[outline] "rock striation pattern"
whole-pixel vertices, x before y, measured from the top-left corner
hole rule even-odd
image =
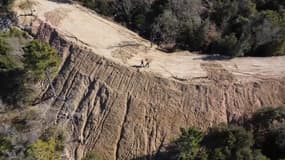
[[[207,79],[187,82],[171,79],[162,78],[154,74],[123,66],[102,57],[77,44],[69,42],[58,32],[49,25],[40,21],[35,21],[32,25],[31,31],[34,36],[49,43],[58,50],[63,58],[63,63],[58,75],[53,82],[56,89],[57,98],[51,98],[52,93],[50,88],[42,95],[42,103],[49,103],[51,107],[46,114],[58,125],[63,125],[68,135],[66,151],[68,159],[80,159],[88,152],[94,150],[105,159],[110,160],[153,159],[158,159],[160,151],[179,135],[181,128],[194,126],[204,129],[217,124],[241,120],[263,106],[277,106],[285,103],[285,77],[276,79],[272,78],[246,82],[239,82],[227,71],[222,69],[212,71],[211,66],[221,68],[221,66],[209,63],[202,66],[206,69],[209,75]]]

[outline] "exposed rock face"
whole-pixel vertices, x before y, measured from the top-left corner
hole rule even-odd
[[[67,152],[69,159],[80,159],[89,151],[94,150],[108,160],[118,159],[123,160],[140,158],[155,159],[159,151],[180,133],[180,128],[195,126],[204,129],[210,126],[224,122],[227,123],[234,120],[239,120],[242,116],[250,114],[263,106],[277,106],[285,103],[285,78],[260,80],[253,82],[239,82],[232,76],[223,76],[228,72],[224,71],[213,73],[209,68],[209,64],[204,66],[209,73],[208,79],[203,81],[185,82],[161,78],[151,73],[141,72],[136,69],[125,67],[110,61],[91,52],[67,41],[57,32],[47,24],[37,21],[32,28],[32,33],[42,40],[48,42],[58,49],[64,60],[63,65],[54,83],[58,97],[56,100],[48,98],[52,91],[48,90],[43,96],[43,103],[50,103],[52,107],[47,114],[52,116],[57,125],[63,125],[70,136],[67,141]]]

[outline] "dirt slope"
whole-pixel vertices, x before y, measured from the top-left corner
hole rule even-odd
[[[89,151],[94,150],[108,160],[117,159],[123,160],[144,158],[149,159],[154,159],[160,156],[159,152],[178,135],[181,127],[197,126],[205,129],[210,126],[223,122],[227,123],[234,120],[240,120],[242,116],[249,115],[260,107],[270,105],[275,106],[285,103],[285,57],[261,58],[239,58],[231,60],[221,60],[221,57],[214,57],[183,52],[168,54],[161,52],[154,47],[150,48],[149,43],[132,32],[119,25],[104,19],[80,6],[43,0],[37,0],[35,7],[35,17],[19,16],[19,26],[30,30],[37,37],[52,44],[61,54],[63,58],[62,68],[54,82],[58,99],[51,98],[51,92],[49,88],[43,95],[41,103],[51,105],[46,114],[47,119],[66,128],[68,135],[66,153],[67,159],[79,159]],[[132,65],[138,65],[143,58],[151,59],[150,68],[137,69]],[[15,8],[19,15],[31,12]]]

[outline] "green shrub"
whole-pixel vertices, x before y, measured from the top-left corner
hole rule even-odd
[[[18,61],[16,57],[11,55],[10,53],[11,49],[11,47],[6,41],[5,37],[1,37],[0,40],[0,84],[1,82],[0,89],[0,96],[4,102],[8,103],[9,104],[13,104],[18,100],[20,102],[25,91],[24,83],[21,82],[23,82],[24,72],[22,68],[21,69],[22,64]]]
[[[20,44],[25,44],[30,40],[27,37],[26,33],[21,31],[16,28],[12,28],[12,29],[6,32],[0,34],[1,35],[0,42],[0,96],[5,103],[12,104],[16,107],[24,104],[28,104],[33,101],[34,98],[37,93],[34,89],[33,84],[28,80],[43,80],[45,77],[45,72],[49,69],[51,76],[56,72],[59,64],[59,58],[56,51],[47,44],[42,43],[38,41],[32,41],[24,47],[24,53],[23,57],[16,56],[11,53],[15,50],[19,50],[22,48],[16,48],[8,43],[8,39],[9,40],[17,38],[19,41],[24,40]]]
[[[10,141],[5,135],[1,134],[0,135],[0,159],[4,158],[3,159],[7,156],[7,152],[8,154],[10,150],[11,151],[13,147]]]
[[[59,57],[56,51],[47,44],[39,42],[40,41],[33,40],[25,47],[24,48],[24,66],[26,71],[30,74],[32,79],[38,80],[42,80],[46,78],[45,75],[46,71],[48,71],[52,74],[53,74],[57,71],[60,61]]]
[[[208,41],[207,33],[209,25],[208,22],[202,23],[204,24],[198,24],[200,23],[193,21],[195,20],[191,20],[184,22],[179,29],[179,33],[180,32],[176,40],[177,42],[176,46],[193,51],[201,50],[205,49],[203,47],[207,45]]]
[[[225,125],[223,124],[209,129],[205,134],[198,130],[193,128],[182,130],[181,136],[175,141],[175,148],[170,148],[173,150],[168,153],[176,153],[176,159],[185,160],[252,160],[285,159],[285,105],[277,108],[267,108],[257,111],[250,120],[245,123],[251,127],[247,127],[232,125]]]
[[[250,125],[251,124],[253,128],[252,129],[256,131],[261,130],[266,130],[274,127],[273,123],[275,122],[284,123],[285,125],[285,106],[280,106],[282,107],[275,108],[269,107],[261,109],[255,113],[250,121]]]
[[[0,38],[0,55],[6,55],[9,50],[10,50],[9,44],[4,40],[6,39]]]
[[[231,160],[248,159],[248,160],[253,159],[253,157],[251,147],[252,147],[254,142],[253,138],[252,133],[246,131],[244,128],[235,126],[222,126],[211,129],[204,141],[204,145],[205,145],[208,151],[209,159],[233,159]],[[220,158],[223,157],[225,158]]]
[[[210,129],[208,133],[204,136],[202,132],[198,130],[194,129],[183,130],[180,138],[175,142],[179,152],[178,159],[183,160],[200,160],[204,159],[215,160],[254,160],[260,158],[265,160],[267,159],[259,150],[253,149],[254,140],[251,132],[245,130],[244,128],[236,126],[231,126],[221,125]]]
[[[256,146],[258,146],[264,154],[272,159],[284,159],[285,157],[285,128],[283,124],[283,127],[274,128],[270,129],[265,132],[263,131],[262,133],[261,131],[256,133],[255,134],[257,138],[256,139]]]
[[[175,41],[177,37],[178,25],[178,20],[171,10],[166,10],[156,19],[156,23],[153,25],[153,29],[152,31],[155,36],[154,35],[154,39],[159,40],[158,42],[159,42],[162,44],[175,44]]]
[[[285,158],[285,140],[284,142],[285,134],[285,106],[283,106],[276,108],[272,108],[270,107],[262,109],[255,113],[252,118],[248,123],[250,124],[250,129],[254,131],[255,141],[255,146],[259,148],[264,154],[272,159],[280,159]]]
[[[94,10],[99,13],[107,16],[111,16],[112,15],[114,11],[111,4],[111,1],[101,0],[81,0],[85,6]]]
[[[199,152],[201,147],[200,144],[204,137],[204,135],[200,130],[193,128],[189,128],[191,129],[183,129],[181,130],[182,134],[181,135],[175,142],[180,152],[179,159],[183,160],[194,159],[196,158]]]
[[[223,53],[221,54],[232,56],[232,57],[237,56],[237,54],[235,48],[238,44],[238,40],[236,36],[234,35],[236,34],[229,34],[231,35],[227,35],[219,40],[216,46],[217,50],[215,51],[218,53]]]
[[[23,78],[25,74],[22,69],[15,69],[8,71],[0,72],[0,83],[4,85],[1,85],[0,88],[0,97],[2,98],[3,102],[10,104],[13,104],[17,106],[19,103],[26,102],[26,98],[30,97],[29,96],[29,90],[26,88],[24,82],[23,84],[24,79]]]
[[[22,31],[15,27],[11,27],[13,28],[9,29],[9,31],[3,32],[0,33],[1,37],[12,38],[10,37],[23,38],[27,38],[28,36],[28,34],[27,33]]]
[[[61,154],[56,148],[57,143],[55,139],[51,138],[53,139],[51,139],[47,141],[39,140],[35,142],[35,143],[31,145],[30,149],[28,151],[29,154],[36,158],[36,160],[57,160],[61,159]]]
[[[14,0],[2,0],[4,1],[0,2],[0,9],[3,8],[4,9],[8,9],[6,10],[10,9],[12,4],[13,4]],[[2,4],[2,5],[1,6],[1,4]]]
[[[252,48],[250,52],[254,55],[257,56],[270,56],[283,55],[285,52],[285,15],[283,14],[279,14],[278,12],[274,11],[264,11],[256,15],[252,20],[249,27],[251,31],[246,34],[251,35],[250,38],[253,43],[251,44]]]
[[[132,19],[134,27],[139,29],[143,28],[144,23],[145,25],[146,19],[145,15],[141,14],[137,14],[139,15],[134,15],[133,20]]]
[[[28,156],[37,160],[60,160],[61,158],[62,151],[64,150],[64,140],[65,138],[63,132],[55,130],[56,129],[50,129],[47,134],[44,135],[38,140],[29,147],[28,152]]]

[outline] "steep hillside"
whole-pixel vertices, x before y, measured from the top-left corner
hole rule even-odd
[[[66,142],[66,153],[67,159],[80,159],[88,152],[94,150],[108,160],[117,159],[137,159],[141,158],[152,159],[159,157],[159,152],[178,135],[181,127],[197,126],[203,129],[219,123],[241,120],[243,116],[248,116],[260,107],[269,105],[276,106],[285,103],[285,57],[263,58],[240,58],[228,60],[224,57],[199,55],[187,52],[168,54],[158,50],[155,46],[150,47],[150,43],[124,28],[114,23],[104,19],[84,8],[73,4],[59,3],[43,0],[38,0],[33,4],[34,16],[25,16],[32,10],[13,9],[19,14],[19,26],[31,32],[35,37],[48,42],[58,50],[63,58],[63,63],[59,73],[54,82],[56,93],[56,98],[52,97],[53,93],[51,87],[44,93],[39,103],[46,107],[48,103],[46,121],[52,124],[64,127],[68,135]],[[152,60],[149,68],[139,67],[140,61],[147,58]]]

